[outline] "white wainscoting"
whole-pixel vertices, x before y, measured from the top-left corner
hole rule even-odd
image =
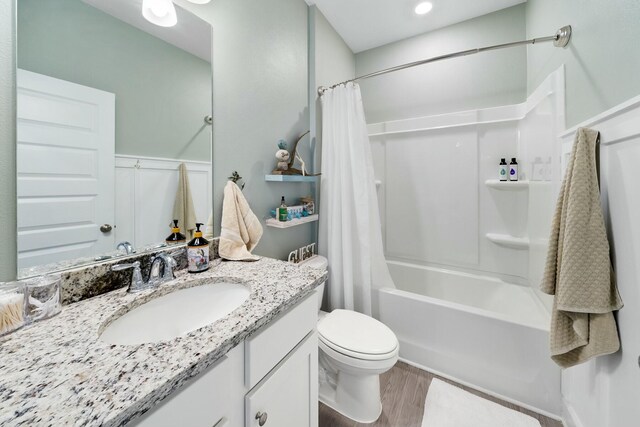
[[[212,168],[209,162],[116,155],[115,192],[115,229],[116,241],[129,241],[136,247],[162,242],[171,232],[169,225],[172,219],[173,207],[178,184],[178,168],[181,163],[185,163],[189,172],[189,180],[198,222],[206,223],[211,212],[212,200]],[[181,227],[184,232],[184,223]]]
[[[637,402],[640,391],[640,369],[637,362],[640,352],[640,263],[640,191],[638,187],[640,180],[640,95],[573,128],[561,135],[564,166],[570,154],[574,137],[578,127],[588,127],[599,131],[601,136],[600,151],[600,173],[601,199],[612,247],[613,262],[619,290],[625,305],[617,314],[617,318],[622,350],[616,354],[600,357],[584,364],[562,371],[562,390],[564,401],[565,419],[569,427],[636,426],[640,417],[640,407]]]
[[[564,68],[555,72],[522,104],[373,124],[369,125],[376,177],[381,183],[378,191],[386,254],[389,259],[504,276],[513,282],[526,283],[529,276],[529,251],[503,247],[487,239],[487,232],[528,239],[530,231],[528,216],[538,214],[537,206],[529,206],[529,191],[500,191],[485,185],[485,180],[497,178],[499,158],[518,157],[520,165],[520,180],[529,180],[534,159],[543,158],[550,168],[559,168],[559,152],[554,153],[556,136],[564,127]],[[548,204],[542,211],[550,211],[553,203],[546,191],[545,197],[535,197],[536,202]],[[548,214],[542,224],[536,224],[535,237],[548,230]]]

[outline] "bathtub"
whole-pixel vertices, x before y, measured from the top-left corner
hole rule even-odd
[[[464,273],[388,260],[389,268],[397,289],[385,288],[379,290],[379,318],[395,332],[400,342],[400,357],[407,362],[541,413],[557,418],[561,412],[560,369],[549,359],[548,344],[549,313],[531,287],[508,283],[492,277]]]

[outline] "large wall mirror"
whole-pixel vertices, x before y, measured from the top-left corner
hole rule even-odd
[[[176,6],[178,23],[172,27],[160,27],[147,22],[140,13],[142,0],[17,0],[17,67],[18,276],[23,277],[124,255],[132,247],[139,252],[159,247],[171,232],[170,223],[182,208],[176,197],[187,180],[192,197],[195,220],[206,224],[212,211],[212,135],[210,118],[212,107],[211,27],[207,22]],[[194,224],[179,224],[187,238]]]

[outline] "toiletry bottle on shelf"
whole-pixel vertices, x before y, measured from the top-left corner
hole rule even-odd
[[[197,273],[205,271],[209,269],[209,241],[203,238],[200,228],[203,224],[201,223],[196,223],[196,230],[194,234],[194,238],[187,244],[188,266],[188,272],[193,273]]]
[[[186,240],[186,236],[180,232],[180,228],[178,226],[178,220],[174,218],[173,223],[172,232],[166,239],[166,243],[171,244],[177,244],[182,243]]]
[[[277,211],[278,213],[278,220],[283,222],[288,220],[288,214],[289,214],[286,203],[285,202],[285,198],[283,195],[281,198],[281,204]]]
[[[512,181],[518,181],[518,164],[516,160],[516,158],[512,158],[510,163],[509,166],[509,180]]]
[[[499,166],[499,180],[502,181],[507,181],[508,179],[508,166],[505,158],[501,158],[501,160]]]

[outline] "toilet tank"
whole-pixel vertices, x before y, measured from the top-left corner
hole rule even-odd
[[[297,265],[301,266],[304,265],[304,266],[316,269],[323,271],[327,271],[328,267],[328,259],[320,255],[316,255],[306,260],[302,261]],[[321,309],[322,303],[324,299],[324,293],[326,281],[317,287],[320,294],[318,300],[318,311],[322,310]]]

